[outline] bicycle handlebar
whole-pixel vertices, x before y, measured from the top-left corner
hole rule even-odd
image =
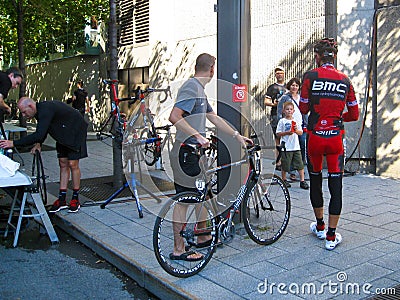
[[[169,131],[170,129],[173,125],[169,124],[167,125],[156,127],[155,126],[155,130],[162,130]]]
[[[123,98],[117,98],[115,99],[119,102],[121,101],[134,100],[134,101],[145,98],[145,94],[149,94],[153,92],[164,92],[165,96],[164,99],[160,100],[160,104],[161,103],[165,102],[168,98],[168,97],[172,97],[171,92],[170,85],[166,88],[151,88],[149,87],[144,90],[143,91],[139,85],[134,91],[135,95],[135,96]],[[105,84],[110,85],[117,85],[119,81],[115,79],[104,79],[101,81]]]
[[[157,92],[164,92],[165,96],[164,99],[160,100],[160,104],[161,103],[165,102],[168,98],[168,97],[172,97],[170,87],[169,85],[167,88],[151,88],[149,87],[144,90],[141,90],[139,86],[135,91],[137,97],[144,98],[146,93],[148,96],[150,93]]]

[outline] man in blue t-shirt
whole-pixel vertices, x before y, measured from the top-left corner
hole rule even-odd
[[[170,155],[171,166],[173,171],[176,194],[187,191],[198,191],[195,187],[195,182],[196,176],[200,174],[199,156],[193,152],[193,147],[201,146],[203,148],[209,147],[210,143],[206,136],[206,121],[207,119],[219,129],[235,138],[239,144],[253,143],[251,140],[241,135],[214,112],[207,99],[204,89],[206,84],[210,82],[214,74],[215,62],[216,58],[209,54],[203,53],[198,56],[196,60],[194,77],[187,80],[178,91],[177,100],[170,114],[169,121],[175,125],[177,131],[176,135],[176,139]],[[179,235],[179,224],[182,224],[184,220],[178,220],[174,217],[174,250],[170,255],[170,259],[179,260],[194,261],[202,259],[202,254],[192,251],[185,251],[184,239]],[[210,237],[206,236],[199,236],[197,240],[197,244],[206,245],[210,241]],[[175,206],[174,216],[178,216],[182,215],[181,211],[177,212],[177,210],[185,210],[184,206]],[[206,222],[199,222],[197,227],[204,228]]]

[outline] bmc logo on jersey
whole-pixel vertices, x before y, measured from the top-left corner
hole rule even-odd
[[[315,80],[313,83],[312,87],[312,91],[316,91],[333,92],[337,92],[345,94],[347,89],[347,86],[343,83],[339,82],[339,83],[328,81],[321,81]]]
[[[332,136],[336,136],[340,134],[339,130],[316,130],[315,133],[316,135],[328,137]]]

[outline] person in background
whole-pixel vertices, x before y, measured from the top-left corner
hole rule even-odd
[[[5,100],[8,96],[9,91],[18,87],[21,83],[23,79],[23,76],[21,71],[16,67],[11,67],[13,68],[10,68],[5,72],[0,71],[0,122],[4,122],[4,114],[10,114],[11,110],[10,106],[5,103]]]
[[[83,82],[84,81],[80,80],[77,83],[77,89],[74,91],[72,99],[72,107],[78,110],[81,114],[83,117],[85,114],[85,112],[90,112],[90,106],[88,94],[86,90],[84,88]]]
[[[308,159],[307,164],[310,177],[310,198],[316,220],[310,224],[310,231],[320,239],[325,239],[325,246],[326,250],[332,250],[342,242],[342,236],[336,231],[342,208],[342,182],[344,167],[344,144],[345,132],[343,122],[357,121],[359,117],[359,110],[353,86],[350,80],[346,75],[335,68],[334,61],[337,55],[337,42],[332,38],[325,38],[316,42],[314,46],[314,56],[318,67],[305,73],[303,77],[300,99],[300,111],[304,114],[310,113],[307,128],[308,135],[307,150]],[[330,194],[328,229],[326,233],[325,228],[322,183],[322,168],[325,155],[328,168],[328,186]]]
[[[67,187],[71,173],[73,189],[72,198],[69,205],[69,212],[73,213],[78,212],[80,208],[79,195],[81,172],[79,166],[79,160],[83,158],[87,157],[87,148],[86,144],[87,130],[88,125],[80,113],[63,102],[57,101],[52,101],[36,102],[32,99],[27,97],[22,97],[18,102],[18,107],[21,113],[25,118],[30,119],[35,118],[37,123],[35,132],[15,141],[7,140],[0,140],[0,147],[5,149],[20,146],[35,145],[30,152],[35,153],[36,149],[41,150],[41,145],[45,140],[48,134],[56,141],[56,148],[60,171],[60,184],[59,197],[53,204],[49,212],[54,213],[68,208],[66,200]]]
[[[275,142],[278,147],[279,144],[279,137],[277,137],[276,132],[277,124],[279,119],[277,115],[277,108],[279,101],[280,97],[287,91],[285,84],[285,71],[283,67],[277,66],[274,70],[276,81],[275,83],[270,85],[267,90],[264,100],[264,104],[269,107],[271,107],[270,116],[270,122],[273,132],[275,138]],[[277,162],[277,169],[281,168],[280,167],[280,162]],[[276,157],[278,154],[276,151]]]
[[[306,165],[306,138],[307,134],[306,132],[306,128],[308,121],[308,116],[301,113],[299,108],[300,98],[299,90],[301,85],[300,80],[295,77],[290,79],[286,85],[288,92],[281,97],[277,107],[277,111],[278,119],[284,117],[283,110],[283,104],[288,101],[294,103],[294,111],[293,116],[297,123],[297,124],[301,124],[302,129],[304,134],[298,136],[300,145],[303,164]],[[290,177],[291,181],[296,181],[296,174],[293,172],[291,172]]]

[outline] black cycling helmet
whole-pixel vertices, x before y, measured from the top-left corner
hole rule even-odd
[[[314,52],[315,52],[322,56],[327,57],[334,57],[337,53],[338,51],[337,46],[337,42],[332,38],[324,38],[320,40],[314,45]]]

